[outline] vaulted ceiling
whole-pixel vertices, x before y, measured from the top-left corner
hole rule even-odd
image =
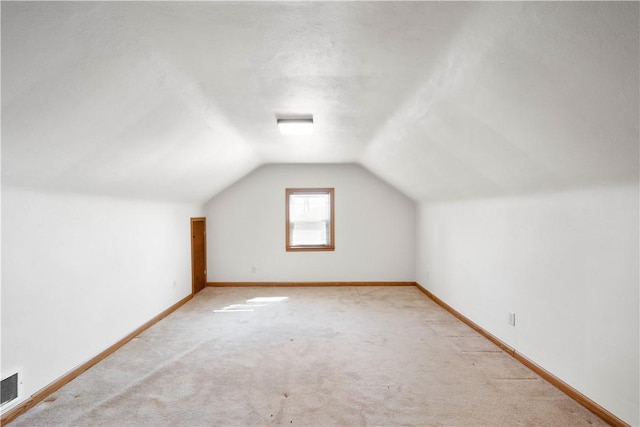
[[[2,2],[2,178],[6,183],[50,189],[132,197],[203,202],[264,163],[359,163],[417,201],[501,195],[638,181],[639,55],[639,3],[387,2]],[[312,114],[316,128],[312,136],[282,136],[276,126],[276,116]]]

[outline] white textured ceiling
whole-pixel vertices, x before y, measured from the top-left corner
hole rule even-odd
[[[13,184],[60,190],[171,200],[204,201],[263,163],[360,163],[414,199],[429,200],[488,196],[638,181],[639,140],[639,3],[276,2],[2,2],[2,179]],[[314,136],[280,136],[275,124],[277,116],[313,114],[316,123]]]

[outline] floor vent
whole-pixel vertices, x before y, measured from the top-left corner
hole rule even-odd
[[[1,381],[1,406],[8,404],[18,398],[18,389],[19,384],[18,373],[15,373]]]

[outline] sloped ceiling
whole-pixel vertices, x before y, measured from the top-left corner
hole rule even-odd
[[[263,163],[359,163],[417,201],[489,196],[638,181],[639,107],[639,3],[631,3],[283,2],[2,2],[2,180],[12,184],[59,190],[168,200],[205,201]],[[281,136],[275,125],[277,116],[313,114],[316,126],[313,136]]]

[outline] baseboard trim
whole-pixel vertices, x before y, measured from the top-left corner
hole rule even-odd
[[[422,286],[416,283],[416,287],[428,297],[447,311],[454,316],[489,340],[508,354],[514,357],[515,349],[505,343],[454,309]]]
[[[533,361],[527,358],[505,343],[454,309],[421,285],[416,282],[415,286],[430,299],[467,325],[488,339],[511,356],[557,388],[571,398],[599,417],[608,424],[618,427],[630,427],[627,423],[616,416],[580,392],[537,364]]]
[[[630,427],[630,425],[595,402],[551,373],[547,371],[539,365],[529,359],[516,351],[512,356],[521,363],[526,366],[553,385],[596,415],[609,424],[616,427]]]
[[[134,338],[179,308],[194,297],[189,295],[160,313],[129,334],[94,357],[56,380],[35,393],[23,402],[1,416],[0,421],[0,425],[5,425],[11,422],[19,416],[47,398],[50,395],[98,363],[122,347]]]
[[[416,286],[416,282],[408,281],[354,281],[338,281],[334,282],[208,282],[206,286],[209,287],[337,287],[341,286],[345,287],[352,286]]]

